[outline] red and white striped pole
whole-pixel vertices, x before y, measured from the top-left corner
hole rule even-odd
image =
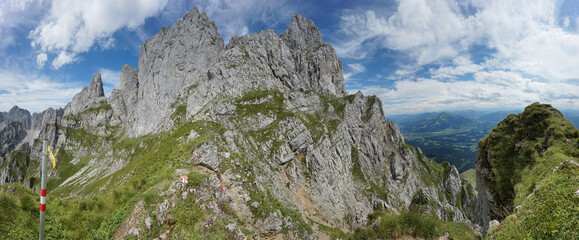
[[[44,238],[44,224],[45,220],[46,198],[46,175],[47,175],[46,171],[46,166],[47,144],[47,139],[43,139],[42,158],[42,164],[41,187],[40,208],[40,214],[39,235],[39,240],[43,240]]]

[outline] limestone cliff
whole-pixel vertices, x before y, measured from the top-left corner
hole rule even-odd
[[[123,223],[134,228],[119,227],[119,237],[165,228],[173,238],[187,231],[176,212],[186,201],[188,194],[196,194],[195,207],[214,214],[203,220],[208,229],[220,214],[240,219],[233,227],[236,236],[246,235],[239,228],[248,229],[258,237],[284,236],[288,238],[318,238],[303,224],[313,222],[344,229],[366,226],[369,214],[378,209],[389,209],[394,212],[410,208],[435,215],[440,219],[471,224],[475,210],[474,189],[466,180],[460,178],[455,167],[448,164],[440,165],[423,156],[420,149],[407,145],[395,124],[386,120],[380,100],[375,96],[365,96],[360,92],[349,95],[345,89],[342,65],[331,45],[324,42],[321,34],[312,21],[299,15],[293,17],[288,29],[279,35],[270,30],[244,36],[233,36],[226,47],[214,24],[207,16],[194,8],[169,29],[165,28],[142,45],[138,70],[128,65],[122,66],[119,89],[115,89],[107,101],[104,97],[100,75],[96,73],[89,86],[85,88],[62,110],[48,110],[32,117],[38,138],[47,138],[60,160],[60,168],[52,169],[49,174],[55,194],[62,196],[95,196],[118,190],[117,186],[128,186],[141,194],[154,194],[164,200],[135,203],[135,210]],[[177,192],[175,182],[166,183],[173,174],[187,174],[205,179]],[[40,155],[40,141],[34,141],[30,155],[35,162]],[[149,226],[136,226],[130,222],[149,221]],[[168,189],[160,190],[157,185],[168,184]],[[138,212],[155,213],[147,218]],[[151,229],[151,221],[161,227]]]

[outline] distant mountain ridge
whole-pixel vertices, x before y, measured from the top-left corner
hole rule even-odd
[[[412,133],[425,132],[439,132],[445,130],[459,129],[470,126],[475,123],[474,121],[453,113],[442,112],[440,113],[428,113],[420,114],[416,116],[405,121],[400,121],[398,124],[402,132]]]

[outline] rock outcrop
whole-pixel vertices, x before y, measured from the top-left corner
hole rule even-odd
[[[64,114],[67,115],[76,114],[84,111],[91,108],[96,108],[106,103],[106,99],[103,88],[103,84],[100,73],[96,72],[91,81],[89,86],[83,88],[80,93],[75,95],[70,103],[65,106],[64,110]]]

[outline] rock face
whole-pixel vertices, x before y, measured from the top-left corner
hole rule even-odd
[[[21,109],[16,106],[14,106],[9,112],[5,113],[0,113],[0,143],[2,143],[0,150],[0,156],[4,157],[8,153],[16,149],[17,146],[23,141],[26,136],[26,132],[30,127],[31,118],[30,114],[27,110]]]
[[[136,122],[136,117],[132,108],[137,105],[138,97],[139,84],[137,76],[137,72],[131,65],[126,64],[122,66],[120,80],[119,89],[114,89],[111,94],[109,98],[109,103],[114,112],[122,119],[128,122]]]
[[[100,73],[98,71],[93,77],[88,87],[84,87],[81,92],[75,95],[70,103],[66,105],[64,112],[65,115],[76,114],[86,110],[90,108],[94,108],[98,107],[102,105],[106,102],[106,98],[104,94],[103,85]]]
[[[80,164],[78,172],[62,181],[61,186],[74,185],[77,193],[87,184],[114,173],[126,165],[128,156],[147,149],[146,145],[156,141],[143,140],[138,148],[126,149],[117,146],[119,139],[128,138],[155,139],[155,135],[185,127],[186,132],[175,135],[178,143],[192,148],[180,153],[176,161],[191,162],[207,168],[213,185],[236,189],[218,197],[230,201],[242,219],[263,235],[274,235],[294,226],[286,211],[275,211],[257,215],[263,204],[250,197],[260,192],[300,216],[337,227],[364,227],[370,213],[378,209],[406,209],[412,206],[432,213],[445,220],[470,222],[474,215],[474,188],[465,180],[460,178],[454,166],[437,164],[423,156],[420,150],[406,144],[396,125],[385,119],[381,101],[376,96],[365,96],[360,92],[349,96],[345,89],[342,65],[332,46],[324,42],[321,34],[312,21],[299,15],[294,16],[287,31],[279,35],[270,30],[256,34],[232,37],[226,47],[215,25],[207,16],[194,8],[169,29],[165,28],[142,45],[139,61],[138,71],[126,64],[122,67],[119,89],[114,89],[108,101],[104,96],[100,74],[96,73],[89,86],[84,88],[63,110],[48,110],[32,117],[31,123],[39,138],[47,138],[54,149],[74,152],[69,164]],[[35,141],[29,155],[38,160],[40,147]],[[173,205],[167,199],[163,204],[164,213]],[[163,224],[170,216],[161,214]],[[197,159],[194,152],[201,154]]]

